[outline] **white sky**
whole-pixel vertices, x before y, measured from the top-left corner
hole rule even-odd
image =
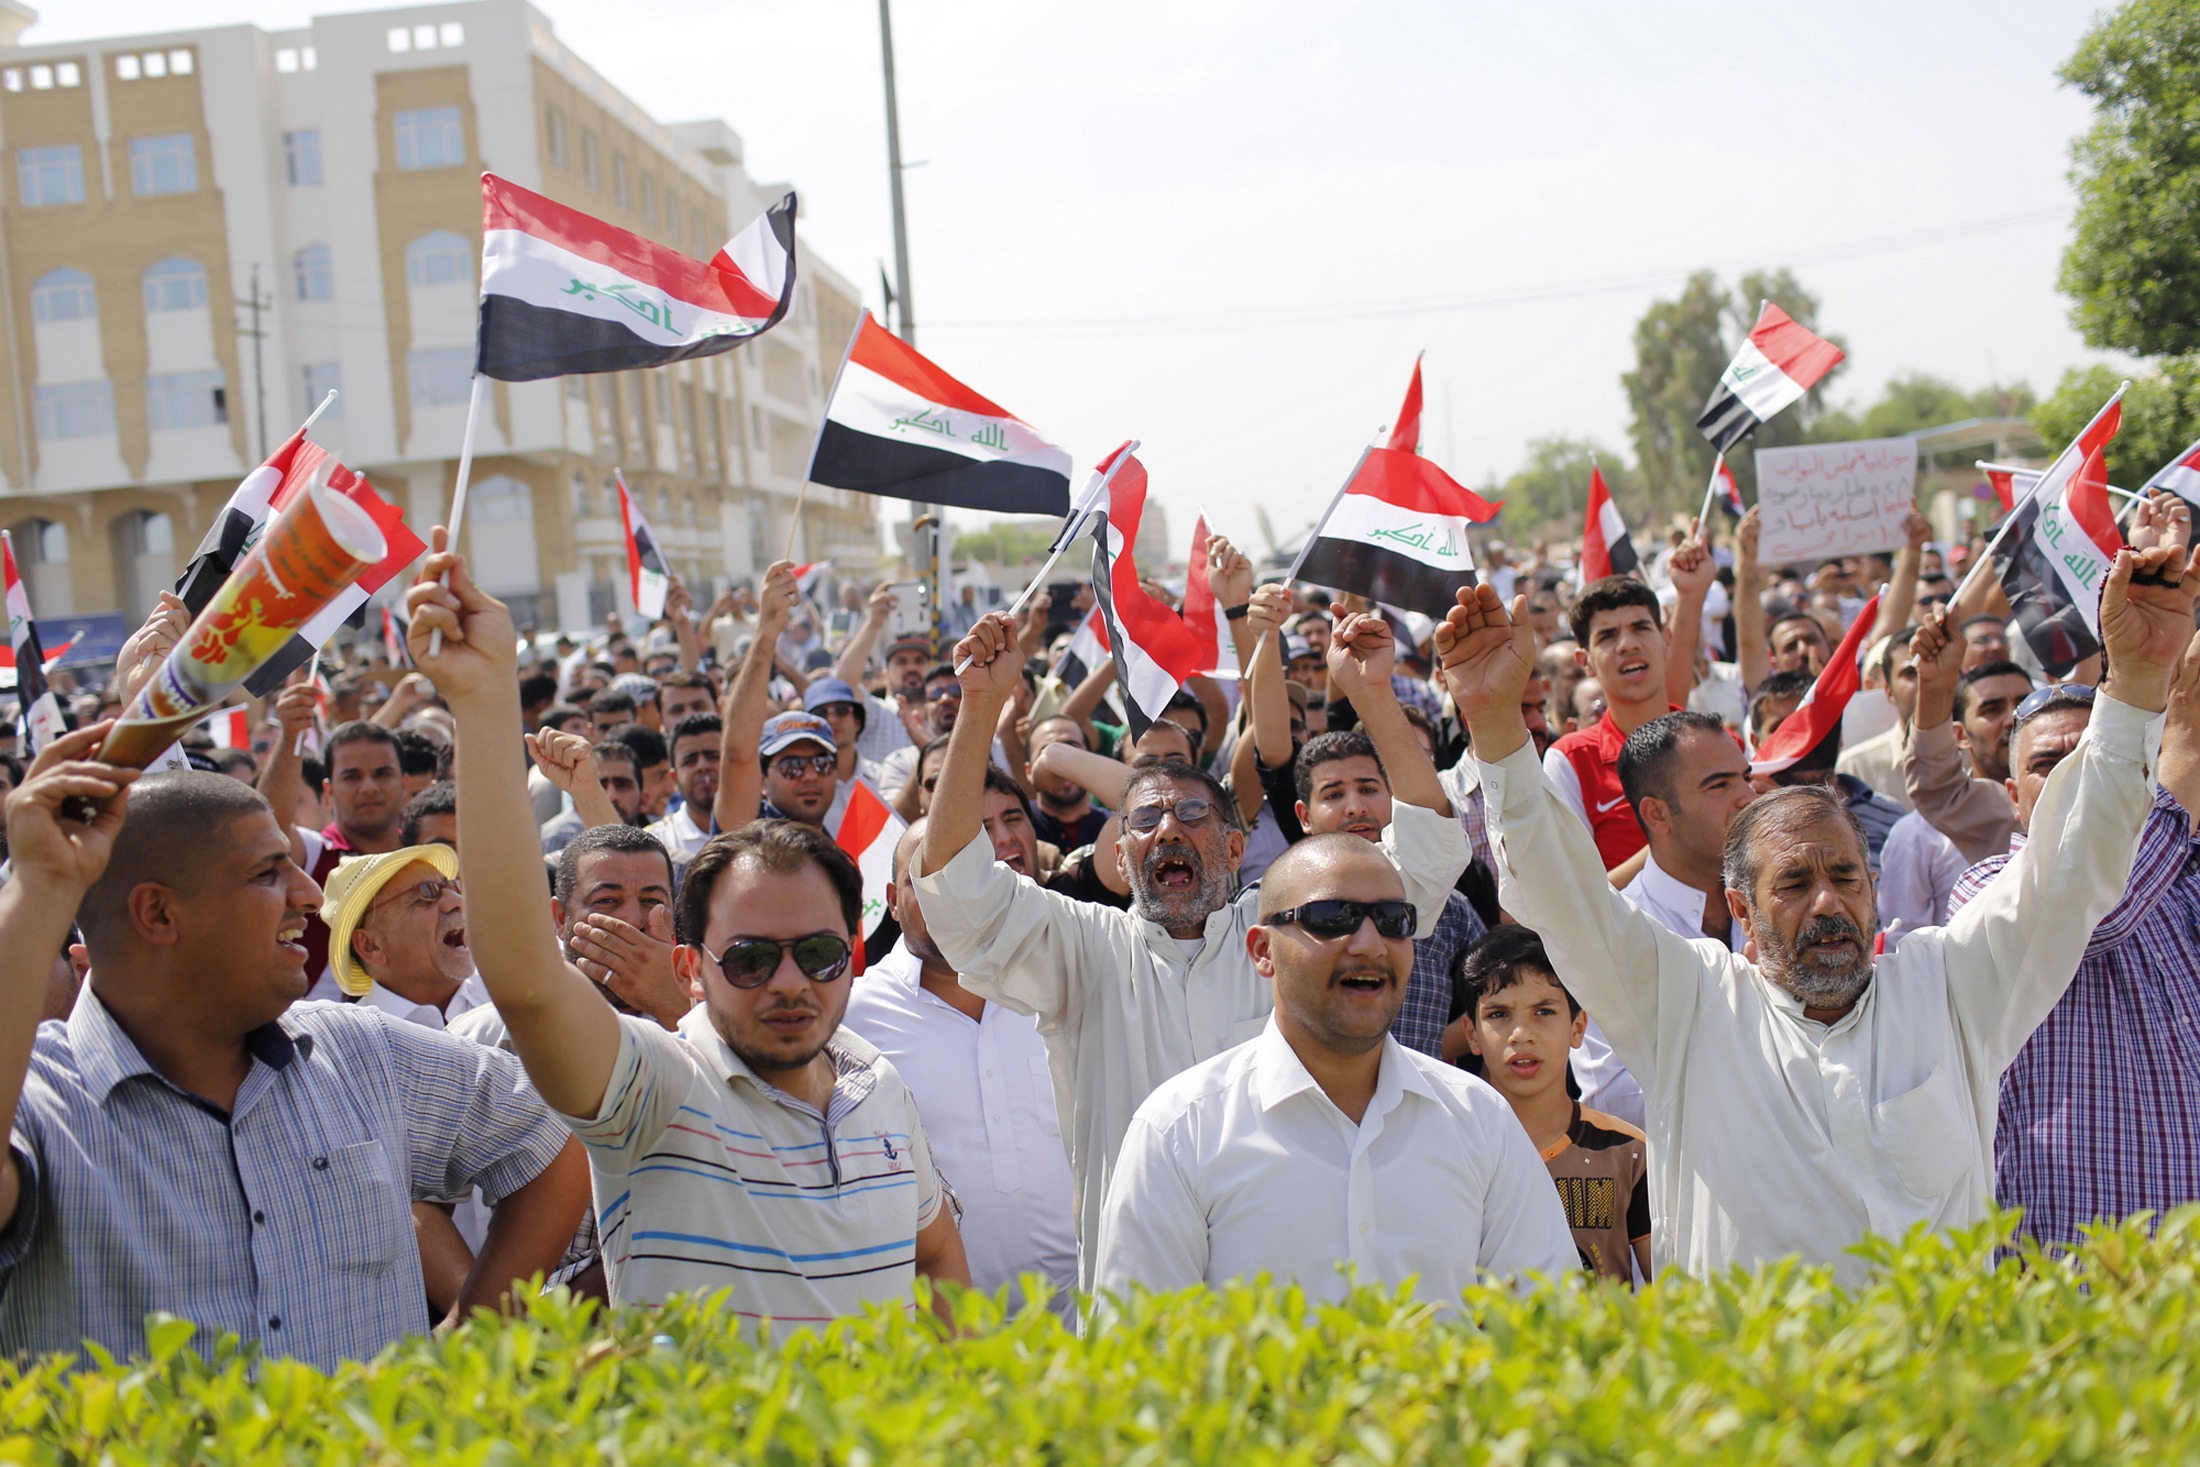
[[[1345,6],[1296,0],[1133,0],[1071,5],[1012,0],[898,0],[894,9],[904,155],[928,164],[907,174],[918,341],[929,356],[1091,462],[1125,437],[1137,437],[1179,541],[1203,504],[1223,531],[1257,544],[1256,503],[1286,537],[1312,520],[1402,394],[1415,351],[1428,351],[1424,451],[1478,486],[1515,468],[1530,437],[1565,432],[1626,444],[1625,370],[1636,318],[1695,268],[1793,267],[1852,351],[1838,399],[1864,401],[1893,374],[1924,369],[1972,386],[2023,379],[2045,392],[2068,365],[2089,359],[2053,286],[2070,210],[2068,148],[2090,109],[2053,77],[2098,8],[2093,0],[2008,0],[1986,7],[1848,0],[1844,5],[1401,0]],[[877,299],[878,262],[892,260],[876,13],[872,0],[536,0],[568,43],[661,120],[721,116],[743,135],[751,174],[801,189],[807,242]],[[236,22],[289,26],[330,7],[274,0],[46,0],[30,42]]]

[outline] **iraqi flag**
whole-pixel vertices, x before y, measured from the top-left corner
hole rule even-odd
[[[8,642],[15,664],[18,704],[26,755],[32,755],[67,729],[56,695],[44,678],[46,661],[9,533],[0,532],[0,579],[4,579],[4,598],[9,624]]]
[[[1698,428],[1721,454],[1798,399],[1845,357],[1841,348],[1801,326],[1773,303],[1764,301],[1755,325],[1724,373],[1698,421]]]
[[[1843,712],[1861,684],[1861,660],[1881,603],[1877,594],[1865,604],[1795,711],[1782,721],[1752,756],[1751,773],[1767,775],[1783,772],[1809,755],[1823,740],[1839,731]]]
[[[834,833],[834,842],[855,861],[862,878],[860,929],[853,944],[853,972],[862,974],[864,940],[872,935],[886,916],[886,894],[893,881],[892,857],[907,826],[868,781],[859,778],[853,783],[839,826]]]
[[[1993,548],[1994,563],[2013,615],[2035,656],[2050,675],[2060,677],[2100,649],[2098,615],[2100,593],[2115,554],[2124,545],[2107,493],[2105,450],[2121,426],[2120,390],[2043,474],[2030,495],[2020,500]]]
[[[624,481],[622,473],[615,469],[614,478],[624,533],[631,599],[638,615],[645,621],[654,621],[662,616],[672,574],[658,540]]]
[[[650,367],[727,351],[777,325],[790,308],[795,286],[795,194],[789,193],[706,261],[699,261],[490,174],[484,174],[482,279],[476,371],[506,382]]]
[[[1218,606],[1209,582],[1208,554],[1210,531],[1202,514],[1196,521],[1188,565],[1181,617],[1196,632],[1211,655],[1210,664],[1199,669],[1203,673],[1220,672],[1233,679],[1239,672],[1235,644],[1228,630],[1228,622]]]
[[[240,482],[191,558],[174,589],[185,602],[194,619],[204,609],[270,520],[272,500],[295,476],[300,483],[327,457],[325,450],[307,440],[301,427]]]
[[[1408,453],[1418,453],[1423,405],[1423,386],[1421,372],[1421,358],[1417,355],[1416,362],[1397,421],[1391,429],[1385,444],[1387,448]]]
[[[1431,460],[1393,448],[1371,447],[1317,528],[1298,567],[1297,578],[1439,618],[1456,603],[1456,590],[1477,583],[1466,525],[1487,522],[1502,509],[1454,481]]]
[[[314,659],[338,629],[369,604],[373,596],[426,553],[426,546],[405,522],[402,510],[381,497],[365,479],[327,456],[310,474],[290,473],[272,500],[272,514],[279,515],[304,490],[309,478],[326,471],[328,487],[344,495],[368,515],[382,532],[387,550],[384,557],[336,595],[320,613],[304,624],[288,643],[248,678],[243,686],[256,698],[276,693],[292,671]]]
[[[1101,479],[1087,515],[1077,525],[1094,534],[1093,585],[1133,738],[1164,714],[1169,701],[1189,678],[1198,674],[1213,660],[1211,649],[1177,613],[1151,596],[1140,583],[1133,553],[1147,490],[1147,473],[1127,443],[1100,464]]]
[[[203,719],[200,726],[207,731],[215,748],[251,750],[252,723],[249,709],[240,706],[221,709]]]
[[[2028,496],[2043,476],[2043,471],[1980,462],[1978,466],[1986,475],[2002,513],[2006,514],[2014,510],[2018,501]]]
[[[15,653],[11,644],[0,647],[0,690],[17,686]],[[78,630],[59,648],[43,651],[43,670],[50,670],[71,652],[82,641],[85,634],[83,630]]]
[[[391,667],[409,667],[413,665],[406,642],[409,622],[386,603],[380,610],[385,659]]]
[[[1712,502],[1738,522],[1746,512],[1735,478],[1722,456],[1715,460],[1712,476]]]
[[[1592,469],[1580,565],[1582,585],[1611,576],[1633,573],[1639,570],[1639,558],[1599,466],[1592,465]]]
[[[878,324],[864,312],[834,386],[807,476],[811,482],[870,494],[1003,513],[1067,515],[1073,458],[1011,413],[957,381]]]
[[[1109,645],[1105,623],[1097,603],[1079,624],[1051,671],[1051,676],[1074,688],[1104,662],[1109,660]]]
[[[2176,494],[2189,503],[2200,504],[2200,441],[2196,441],[2175,459],[2154,474],[2142,488],[2142,492],[2161,490]]]

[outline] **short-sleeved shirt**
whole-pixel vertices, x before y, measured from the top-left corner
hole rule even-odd
[[[1635,1278],[1632,1242],[1650,1237],[1651,1223],[1645,1134],[1618,1118],[1582,1106],[1577,1100],[1566,1140],[1558,1151],[1546,1152],[1543,1159],[1556,1185],[1575,1242],[1588,1266],[1598,1275],[1626,1282]]]
[[[650,1020],[622,1015],[620,1047],[602,1104],[595,1116],[564,1118],[588,1149],[612,1304],[653,1303],[697,1289],[731,1289],[729,1307],[745,1320],[769,1318],[782,1325],[822,1324],[879,1301],[912,1301],[916,1235],[937,1216],[943,1196],[914,1100],[889,1062],[853,1031],[839,1030],[826,1048],[838,1074],[824,1114],[760,1078],[721,1038],[704,1004],[695,1007],[674,1034]]]
[[[300,1003],[247,1038],[252,1064],[228,1113],[171,1085],[151,1065],[90,988],[67,1019],[40,1026],[9,1141],[22,1177],[18,1212],[0,1235],[0,1354],[77,1350],[88,1339],[120,1356],[143,1352],[145,1314],[160,1309],[198,1323],[205,1343],[226,1330],[273,1356],[292,1356],[327,1371],[429,1327],[410,1204],[480,1189],[493,1204],[539,1176],[568,1144],[565,1131],[544,1108],[514,1057],[391,1017],[365,1004]]]

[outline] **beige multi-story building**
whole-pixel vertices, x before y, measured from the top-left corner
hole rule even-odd
[[[134,623],[173,579],[240,477],[333,387],[340,395],[314,435],[401,505],[418,529],[445,516],[468,403],[480,256],[480,174],[486,170],[702,258],[784,191],[747,176],[740,137],[722,121],[659,124],[574,55],[526,0],[490,0],[318,17],[297,31],[233,26],[61,45],[24,44],[36,14],[16,0],[0,0],[0,392],[0,504],[41,619],[114,611]],[[844,277],[803,249],[792,311],[774,331],[729,353],[659,369],[492,386],[479,429],[463,540],[479,577],[528,623],[593,624],[627,596],[624,551],[610,476],[621,467],[677,571],[705,601],[713,587],[750,577],[794,542],[797,558],[868,570],[883,558],[875,499],[801,484],[815,429],[861,301]]]

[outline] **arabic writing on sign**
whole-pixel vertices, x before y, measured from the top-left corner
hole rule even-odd
[[[671,302],[664,296],[651,297],[642,293],[632,282],[623,281],[601,286],[576,278],[572,279],[562,293],[578,296],[586,300],[608,299],[626,308],[661,331],[674,332]]]
[[[1389,541],[1447,558],[1457,558],[1459,551],[1450,527],[1439,524],[1430,524],[1399,528],[1378,528],[1367,531],[1370,540]]]
[[[1906,542],[1905,521],[1914,504],[1917,455],[1915,439],[1904,437],[1798,447],[1758,449],[1755,456],[1761,514],[1760,559],[1767,565],[1892,550]]]

